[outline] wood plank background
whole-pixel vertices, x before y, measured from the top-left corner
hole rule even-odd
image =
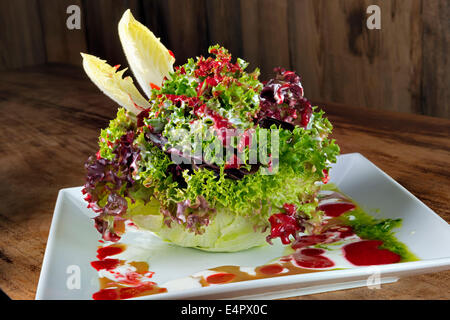
[[[226,47],[235,55],[250,61],[250,68],[260,67],[263,79],[269,78],[274,67],[281,66],[297,71],[302,77],[307,97],[315,101],[330,102],[450,118],[450,61],[450,1],[446,0],[74,0],[16,0],[0,1],[0,70],[50,63],[81,65],[80,51],[86,51],[106,59],[112,64],[127,65],[117,33],[117,24],[123,12],[129,7],[137,19],[147,25],[175,55],[179,64],[184,63],[188,57],[205,55],[209,45],[219,43]],[[82,11],[81,30],[68,30],[66,26],[66,8],[73,4],[79,5]],[[367,30],[366,25],[366,7],[375,3],[381,7],[381,30]]]

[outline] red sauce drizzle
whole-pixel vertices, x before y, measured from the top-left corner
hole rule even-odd
[[[303,236],[299,238],[293,243],[292,248],[294,249],[298,249],[326,242],[328,238],[327,235],[323,234],[319,234],[317,235],[313,235]]]
[[[284,268],[280,265],[276,264],[271,264],[273,265],[266,265],[260,268],[259,267],[259,272],[269,275],[277,274],[282,272]]]
[[[337,217],[348,211],[354,210],[356,207],[354,204],[350,203],[343,203],[340,202],[336,203],[329,203],[318,206],[319,210],[324,211],[325,215],[329,216],[330,217]]]
[[[108,270],[113,269],[120,264],[120,260],[116,259],[103,259],[105,260],[93,261],[91,262],[91,266],[97,270],[97,271],[105,269],[106,270]]]
[[[228,145],[227,144],[227,138],[226,129],[230,129],[232,128],[232,124],[225,118],[221,116],[216,112],[212,110],[207,108],[205,104],[202,105],[194,108],[194,114],[198,117],[200,118],[206,116],[210,118],[211,118],[214,123],[214,127],[216,131],[224,146]]]
[[[342,226],[338,225],[340,226],[335,226],[328,229],[319,234],[308,235],[302,236],[295,240],[292,246],[293,249],[299,249],[318,244],[332,243],[354,235],[354,232],[350,226]]]
[[[199,118],[205,117],[209,117],[214,123],[214,127],[224,146],[227,142],[226,135],[226,129],[231,129],[234,125],[225,118],[219,115],[216,111],[209,109],[206,105],[202,103],[198,97],[189,97],[182,95],[165,94],[165,97],[177,105],[183,103],[187,103],[193,110],[195,115]]]
[[[331,260],[321,255],[326,252],[325,250],[316,248],[307,248],[296,252],[292,255],[297,265],[301,267],[308,268],[326,268],[333,267],[335,264]]]
[[[137,269],[134,271],[127,271],[126,273],[122,273],[112,270],[117,267],[124,264],[124,260],[105,258],[107,257],[118,254],[124,251],[127,246],[123,244],[115,244],[105,247],[100,247],[97,251],[97,258],[100,260],[91,262],[91,266],[98,271],[103,270],[107,270],[115,277],[115,281],[104,277],[100,279],[101,289],[92,295],[94,300],[107,300],[128,299],[134,297],[154,294],[159,293],[167,292],[167,289],[156,286],[156,283],[149,281],[141,281],[144,277],[148,279],[153,276],[154,273],[148,270],[148,264],[145,262],[130,262],[129,264]]]
[[[401,256],[387,249],[378,248],[384,243],[379,240],[366,240],[362,241],[351,243],[343,247],[344,257],[353,264],[359,266],[380,265],[385,264],[396,263],[401,260]]]
[[[167,289],[161,288],[156,287],[154,282],[148,282],[137,286],[129,287],[109,288],[103,289],[93,294],[93,300],[110,300],[127,299],[151,294],[167,292]]]
[[[118,254],[124,251],[124,246],[116,245],[109,245],[111,246],[101,247],[97,250],[97,258],[100,260],[102,260],[107,257],[110,256]]]
[[[249,130],[245,130],[239,141],[238,146],[237,148],[239,152],[241,152],[243,151],[245,147],[249,147],[251,145],[252,141],[252,132]]]
[[[218,273],[208,276],[206,279],[207,282],[211,284],[219,284],[229,282],[234,279],[235,275],[230,273]]]
[[[343,225],[338,219],[329,219],[322,227],[322,232],[318,234],[308,235],[297,237],[292,246],[295,252],[279,259],[280,264],[275,263],[256,267],[257,276],[249,275],[239,270],[239,266],[228,266],[218,267],[211,270],[219,272],[202,279],[202,287],[211,284],[219,284],[279,276],[284,271],[284,275],[296,274],[316,271],[313,269],[325,269],[335,267],[335,263],[324,255],[326,250],[319,248],[310,248],[314,245],[332,243],[356,235],[350,226]],[[167,292],[167,289],[157,287],[155,282],[141,282],[142,276],[152,277],[153,273],[148,270],[148,265],[144,262],[133,262],[138,271],[128,273],[117,281],[110,280],[103,278],[107,283],[102,289],[93,295],[94,300],[109,300],[124,299],[153,294]],[[351,263],[357,266],[366,266],[396,263],[401,261],[401,256],[387,249],[380,248],[384,243],[380,240],[360,240],[346,245],[342,249],[345,258]],[[280,237],[283,243],[290,243],[289,236],[296,234],[300,227],[295,215],[297,211],[296,205],[286,203],[283,207],[283,212],[272,215],[269,219],[272,228],[271,237]],[[97,257],[101,261],[94,261],[90,263],[96,270],[111,270],[124,262],[117,259],[108,259],[107,257],[118,254],[124,250],[125,246],[120,244],[115,244],[110,246],[99,248]],[[339,197],[341,202],[329,203],[320,205],[319,209],[324,211],[329,217],[338,217],[344,213],[356,209],[355,204],[341,201],[345,198]],[[333,194],[327,197],[334,197],[337,195]],[[114,275],[119,273],[111,271]]]

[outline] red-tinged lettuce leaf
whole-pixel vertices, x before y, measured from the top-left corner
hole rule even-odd
[[[85,165],[87,173],[86,178],[86,182],[82,191],[86,195],[85,199],[88,203],[88,207],[100,214],[95,219],[95,225],[97,229],[103,236],[104,240],[115,241],[119,240],[119,236],[114,230],[114,222],[122,217],[127,212],[127,202],[126,197],[131,197],[130,191],[133,190],[134,183],[133,174],[137,169],[140,154],[139,150],[133,145],[134,139],[134,131],[129,131],[120,137],[113,151],[114,157],[111,161],[105,158],[90,156]]]
[[[300,81],[300,77],[292,71],[287,71],[281,68],[275,69],[276,77],[265,83],[260,95],[260,109],[257,118],[261,120],[268,118],[275,119],[287,123],[305,128],[306,128],[310,120],[312,113],[312,107],[310,103],[303,95],[303,88]]]

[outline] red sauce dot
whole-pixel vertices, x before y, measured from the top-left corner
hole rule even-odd
[[[206,278],[206,281],[211,284],[217,284],[229,282],[235,278],[235,276],[234,274],[226,273],[216,273],[218,274],[211,275]]]
[[[319,206],[319,210],[324,211],[325,215],[332,217],[337,217],[348,211],[353,210],[354,210],[356,206],[354,204],[350,203],[341,203],[337,202],[339,203],[330,203],[324,204]]]
[[[115,300],[119,299],[119,293],[118,289],[103,289],[93,294],[93,296],[92,296],[94,300]]]
[[[105,269],[108,270],[115,268],[121,262],[117,259],[106,259],[98,261],[93,261],[91,262],[91,266],[97,270],[97,271]]]
[[[151,291],[153,288],[154,283],[150,282],[151,283],[142,284],[137,286],[120,288],[120,299],[127,299],[131,298],[136,297],[147,291]]]
[[[166,288],[160,288],[154,287],[155,283],[153,282],[147,282],[149,283],[144,283],[137,286],[130,287],[114,288],[109,288],[103,289],[93,294],[93,300],[110,300],[127,299],[149,294],[168,292]]]
[[[325,242],[328,238],[327,234],[322,234],[320,235],[313,235],[303,236],[297,239],[292,246],[293,249],[298,249],[309,246]]]
[[[322,249],[316,248],[306,248],[308,249],[304,249],[300,252],[304,255],[311,256],[317,256],[326,252]]]
[[[344,257],[354,265],[362,266],[377,265],[395,263],[399,262],[401,260],[401,256],[387,249],[382,249],[378,248],[384,243],[379,240],[367,240],[351,243],[343,247]]]
[[[301,267],[315,269],[329,268],[334,266],[334,262],[327,258],[321,255],[326,251],[322,249],[310,248],[307,249],[303,249],[293,254],[293,257],[297,265]]]
[[[118,254],[124,251],[124,248],[113,245],[105,247],[103,247],[99,248],[97,251],[97,258],[101,260],[108,256],[110,256]]]
[[[271,265],[267,265],[260,268],[259,270],[261,273],[269,275],[281,273],[282,272],[284,268],[282,266],[275,264]]]

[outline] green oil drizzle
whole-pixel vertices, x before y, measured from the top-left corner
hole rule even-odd
[[[420,259],[411,252],[406,245],[397,239],[393,230],[401,227],[402,223],[402,219],[378,219],[368,214],[353,200],[338,189],[336,185],[332,183],[330,183],[321,186],[321,190],[333,191],[340,194],[353,203],[356,207],[355,209],[340,216],[338,219],[340,219],[344,225],[351,226],[356,235],[365,240],[379,240],[384,242],[381,248],[389,250],[401,256],[401,262],[416,261]],[[376,209],[375,212],[379,213],[380,209]]]
[[[402,223],[402,219],[377,219],[364,212],[360,207],[356,207],[355,209],[340,216],[339,219],[342,220],[344,225],[351,226],[354,232],[361,238],[367,240],[379,240],[383,242],[382,248],[387,249],[401,256],[401,262],[414,261],[419,260],[407,247],[404,243],[400,242],[395,236],[393,229],[400,228]]]

